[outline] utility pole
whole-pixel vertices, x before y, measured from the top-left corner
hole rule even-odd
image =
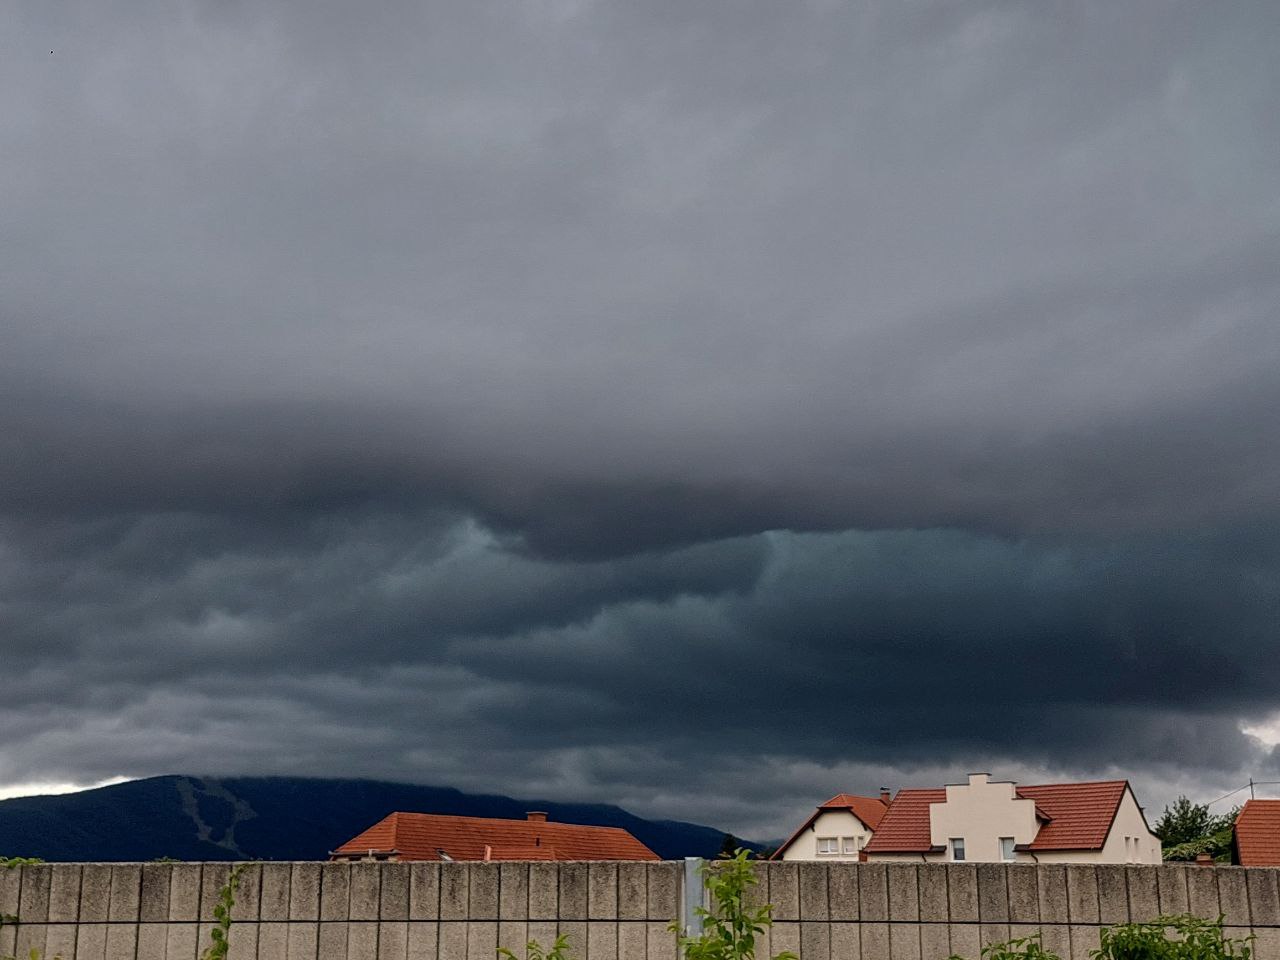
[[[1250,795],[1251,799],[1255,799],[1254,788],[1254,782],[1252,777],[1250,777],[1249,781]]]

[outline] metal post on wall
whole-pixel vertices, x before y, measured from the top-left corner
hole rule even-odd
[[[706,907],[706,890],[703,882],[702,871],[704,860],[698,857],[686,857],[684,861],[684,869],[682,889],[680,924],[684,936],[695,936],[701,932],[700,918],[696,909]]]

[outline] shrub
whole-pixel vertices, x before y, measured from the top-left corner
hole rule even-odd
[[[1091,952],[1091,960],[1252,960],[1252,936],[1242,939],[1231,939],[1223,936],[1222,917],[1212,921],[1185,914],[1162,917],[1148,923],[1132,923],[1101,929],[1099,949]],[[1038,935],[989,945],[981,951],[982,960],[1061,960],[1057,955],[1044,949]],[[954,956],[950,960],[963,960]]]
[[[1231,939],[1224,936],[1221,916],[1213,922],[1188,914],[1162,917],[1150,923],[1135,923],[1103,929],[1101,933],[1101,947],[1091,955],[1096,960],[1225,960],[1229,958],[1248,960],[1252,957],[1252,936],[1241,939]]]
[[[558,935],[549,951],[543,948],[537,940],[530,940],[526,945],[526,960],[570,960],[568,953],[568,935]],[[520,960],[515,953],[504,947],[498,947],[497,954],[505,960]]]
[[[1058,956],[1042,946],[1040,934],[1034,934],[1030,936],[991,944],[981,949],[981,960],[1062,960]],[[949,960],[964,960],[955,954]]]
[[[728,859],[703,864],[700,870],[713,904],[712,909],[697,908],[701,930],[698,936],[679,936],[678,940],[687,960],[754,960],[756,938],[772,924],[772,905],[767,904],[752,908],[746,904],[746,894],[758,881],[750,860],[750,851],[740,848]],[[783,951],[772,960],[799,960],[793,953]],[[672,929],[679,932],[679,924],[673,924]]]

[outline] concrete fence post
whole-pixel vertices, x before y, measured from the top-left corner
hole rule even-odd
[[[701,930],[700,918],[697,913],[697,908],[706,908],[706,891],[701,872],[705,860],[698,857],[687,857],[684,861],[680,918],[681,928],[684,936],[696,936]]]

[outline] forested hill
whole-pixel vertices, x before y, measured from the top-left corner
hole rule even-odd
[[[664,859],[716,855],[725,836],[719,829],[682,822],[646,820],[611,805],[562,803],[463,793],[455,789],[375,781],[268,777],[205,778],[181,776],[160,776],[69,794],[0,800],[0,856],[30,856],[52,861],[143,861],[164,857],[186,860],[310,860],[326,858],[328,852],[393,811],[403,811],[522,819],[529,810],[546,810],[553,820],[625,828]]]

